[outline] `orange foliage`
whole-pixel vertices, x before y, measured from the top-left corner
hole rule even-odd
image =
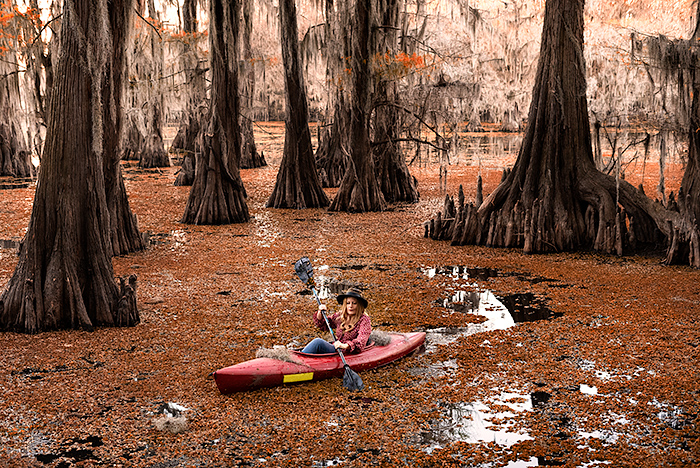
[[[21,44],[23,40],[22,36],[14,31],[20,29],[16,25],[21,22],[33,24],[36,30],[40,30],[43,24],[41,20],[39,10],[30,8],[23,12],[16,6],[14,6],[8,1],[0,3],[0,39],[7,44],[0,46],[0,55],[8,52],[13,45],[8,43]]]
[[[407,75],[411,73],[425,69],[427,61],[425,55],[420,55],[416,53],[408,54],[404,52],[393,53],[387,52],[384,54],[377,54],[374,58],[374,66],[377,73],[382,76],[389,78],[399,78]]]
[[[14,13],[5,12],[1,12],[3,13],[0,13],[0,23],[3,27],[7,25],[11,19],[12,20],[15,16]]]
[[[406,69],[424,67],[425,63],[424,57],[415,53],[415,52],[411,55],[409,55],[404,52],[399,52],[395,57],[396,62],[398,62],[403,65]]]

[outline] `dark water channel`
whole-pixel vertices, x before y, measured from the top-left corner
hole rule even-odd
[[[55,464],[59,468],[69,467],[78,462],[98,462],[99,460],[95,454],[93,449],[103,445],[103,439],[99,436],[89,436],[85,438],[78,438],[72,439],[64,443],[59,450],[49,453],[41,453],[35,454],[36,460],[44,464]]]
[[[504,273],[497,269],[456,266],[447,266],[447,267],[420,269],[421,272],[430,278],[438,276],[452,279],[455,284],[466,289],[454,294],[445,302],[444,306],[458,312],[475,313],[479,308],[479,301],[483,294],[473,282],[478,281],[485,281],[491,278],[509,276],[533,283],[547,282],[552,283],[558,283],[558,280],[526,275],[521,273]],[[548,299],[529,292],[504,295],[494,295],[500,304],[508,310],[514,323],[531,322],[560,316],[563,314],[553,312],[547,305]]]

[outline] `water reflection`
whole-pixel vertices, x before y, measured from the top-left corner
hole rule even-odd
[[[173,244],[170,250],[177,251],[184,251],[184,248],[187,241],[186,231],[182,230],[171,230],[170,234],[173,240]]]
[[[486,320],[480,323],[469,323],[462,327],[450,328],[442,327],[426,331],[426,352],[432,352],[439,346],[447,345],[455,341],[459,338],[494,330],[504,330],[514,325],[515,323],[508,309],[495,297],[491,291],[486,290],[476,291],[456,291],[443,301],[443,306],[453,311],[483,316]]]
[[[315,278],[317,293],[320,299],[324,300],[334,298],[339,294],[344,292],[351,287],[355,287],[362,290],[366,289],[366,287],[357,282],[346,280],[339,280],[335,278],[328,277],[321,275],[315,276]],[[329,267],[325,265],[316,269],[322,271],[327,270]]]
[[[447,276],[455,279],[462,279],[466,280],[470,279],[479,280],[486,280],[490,278],[499,276],[499,270],[488,268],[477,268],[461,266],[445,266],[443,267],[426,268],[421,269],[428,278],[432,278],[436,276]]]
[[[281,235],[277,222],[274,221],[269,211],[263,210],[255,215],[254,219],[252,220],[256,226],[255,232],[256,244],[261,247],[270,247]]]
[[[507,166],[514,163],[523,138],[522,133],[498,133],[494,134],[490,133],[483,133],[476,135],[460,134],[461,146],[456,155],[456,163],[464,162],[468,164],[495,164]]]
[[[437,346],[448,345],[459,338],[489,331],[507,329],[515,324],[510,312],[491,291],[481,289],[470,280],[477,279],[483,280],[499,275],[498,270],[466,267],[460,266],[449,266],[436,268],[425,268],[420,270],[429,278],[440,276],[451,279],[449,283],[439,286],[445,288],[447,295],[440,304],[451,312],[478,315],[487,319],[480,323],[468,323],[464,327],[450,328],[443,327],[426,330],[426,352],[433,352]]]
[[[438,346],[445,346],[461,338],[479,333],[510,328],[518,321],[534,316],[525,310],[533,309],[534,297],[523,298],[517,295],[505,296],[508,307],[489,290],[479,288],[475,281],[484,281],[500,275],[499,270],[456,266],[421,269],[428,278],[444,277],[446,281],[439,285],[447,293],[441,304],[451,313],[475,314],[486,318],[482,323],[469,323],[462,327],[427,329],[426,352],[434,352]],[[526,433],[515,429],[516,419],[519,413],[533,410],[532,396],[506,392],[502,392],[490,402],[465,402],[440,404],[441,417],[431,421],[430,429],[419,434],[418,441],[428,454],[453,442],[482,443],[495,443],[502,446],[509,447],[519,442],[533,439]],[[434,363],[421,371],[432,376],[449,376],[457,372],[458,364],[453,359]],[[538,466],[537,458],[512,462],[511,467]],[[550,317],[549,313],[540,313],[541,318]],[[515,321],[513,311],[519,319]]]
[[[521,274],[511,273],[504,273],[496,269],[486,268],[474,268],[462,266],[447,266],[443,267],[418,269],[429,278],[443,277],[452,281],[441,286],[448,291],[448,296],[443,302],[443,306],[457,312],[474,313],[484,315],[480,305],[480,301],[487,301],[487,306],[492,306],[498,309],[506,308],[514,323],[528,322],[562,316],[561,312],[557,314],[547,307],[547,299],[528,292],[495,296],[488,291],[479,292],[479,286],[472,281],[485,281],[491,278],[503,276],[512,276],[533,281],[555,281],[538,278],[527,278]]]
[[[447,403],[440,406],[443,417],[432,421],[430,430],[421,432],[419,436],[421,445],[426,445],[425,450],[429,453],[446,445],[453,442],[480,443],[495,443],[501,446],[508,447],[526,440],[534,440],[528,434],[515,430],[517,413],[533,410],[530,398],[516,393],[503,392],[490,403],[477,402],[471,403]]]
[[[7,258],[8,259],[14,257],[18,255],[20,245],[20,241],[16,241],[11,239],[0,239],[0,260]]]

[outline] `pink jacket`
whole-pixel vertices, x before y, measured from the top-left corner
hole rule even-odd
[[[340,326],[341,321],[340,316],[340,311],[328,318],[329,323],[334,330],[336,339],[350,346],[344,353],[358,353],[364,350],[371,333],[371,318],[366,314],[363,315],[353,329],[345,333]],[[315,312],[313,316],[315,325],[323,331],[327,331],[328,329],[322,316],[318,318]]]

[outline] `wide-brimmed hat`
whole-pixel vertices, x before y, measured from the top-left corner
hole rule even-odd
[[[337,296],[338,303],[342,305],[345,298],[347,297],[351,297],[355,298],[362,304],[364,308],[367,308],[369,302],[362,296],[362,292],[356,287],[352,287],[348,289],[343,293]]]

